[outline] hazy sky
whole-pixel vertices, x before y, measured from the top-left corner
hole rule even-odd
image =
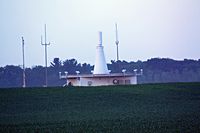
[[[118,22],[119,34],[120,59],[128,61],[146,60],[155,57],[179,59],[189,58],[196,59],[200,59],[200,0],[0,0],[0,57],[0,66],[4,66],[8,64],[18,65],[22,64],[22,56],[21,37],[24,36],[25,44],[26,65],[30,67],[32,66],[44,64],[44,48],[40,43],[40,37],[44,32],[44,24],[47,23],[47,37],[51,44],[48,48],[48,62],[52,61],[54,57],[58,57],[62,60],[73,58],[77,59],[81,63],[87,62],[88,63],[94,64],[95,56],[95,49],[98,42],[98,31],[103,31],[103,43],[107,62],[109,62],[116,59],[115,32],[115,22]]]

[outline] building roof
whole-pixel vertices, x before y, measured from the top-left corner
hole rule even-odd
[[[135,74],[131,73],[112,73],[114,74],[111,73],[109,74],[85,74],[81,75],[83,74],[71,75],[67,75],[67,79],[82,78],[98,78],[113,77],[128,77],[137,76]]]

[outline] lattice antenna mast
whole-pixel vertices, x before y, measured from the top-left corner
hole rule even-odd
[[[118,43],[119,45],[118,34],[117,23],[115,23],[116,33],[116,41],[115,41],[117,49],[117,62],[119,59],[119,54]]]
[[[25,58],[24,45],[24,38],[22,36],[22,51],[23,65],[23,80],[22,83],[23,81],[22,86],[24,89],[26,86],[26,82],[25,69]]]
[[[41,38],[41,45],[44,45],[45,47],[45,83],[44,87],[47,87],[48,83],[47,76],[48,76],[47,71],[47,46],[51,44],[49,43],[51,42],[47,43],[46,32],[46,23],[45,26],[45,39],[43,44],[43,42],[42,35]]]

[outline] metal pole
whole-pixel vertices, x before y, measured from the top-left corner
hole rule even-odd
[[[119,60],[119,56],[118,45],[119,44],[118,35],[117,23],[115,23],[116,33],[116,41],[115,41],[117,49],[117,62]]]
[[[24,40],[22,36],[22,49],[23,63],[23,83],[22,87],[25,88],[26,87],[25,78],[25,61],[24,48]]]
[[[118,48],[118,44],[116,44],[117,46],[117,62],[119,59],[119,53]]]
[[[47,81],[47,46],[46,43],[47,45],[46,40],[46,23],[45,25],[45,86],[46,88],[48,84]]]
[[[47,43],[46,34],[46,23],[45,25],[45,38],[44,42],[45,40],[44,44],[42,42],[42,36],[41,39],[41,44],[44,45],[45,46],[45,52],[44,50],[45,54],[45,85],[43,86],[47,87],[48,83],[48,78],[47,80],[48,75],[47,66],[47,45],[50,45],[50,43]]]

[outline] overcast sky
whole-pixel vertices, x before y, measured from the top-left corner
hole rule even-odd
[[[146,60],[154,57],[171,58],[181,60],[186,58],[193,59],[200,59],[200,0],[0,0],[0,58],[0,66],[4,66],[9,64],[18,65],[22,65],[22,54],[21,37],[23,36],[25,40],[25,54],[26,66],[44,65],[44,48],[40,43],[40,38],[43,33],[44,36],[44,24],[47,24],[47,39],[52,43],[48,48],[48,62],[52,61],[54,57],[58,57],[62,60],[73,58],[77,59],[78,62],[85,63],[83,62],[94,64],[95,56],[95,49],[98,42],[98,31],[103,31],[103,42],[106,59],[108,63],[112,60],[116,60],[115,31],[115,23],[118,22],[119,36],[119,47],[120,59],[128,61]]]

